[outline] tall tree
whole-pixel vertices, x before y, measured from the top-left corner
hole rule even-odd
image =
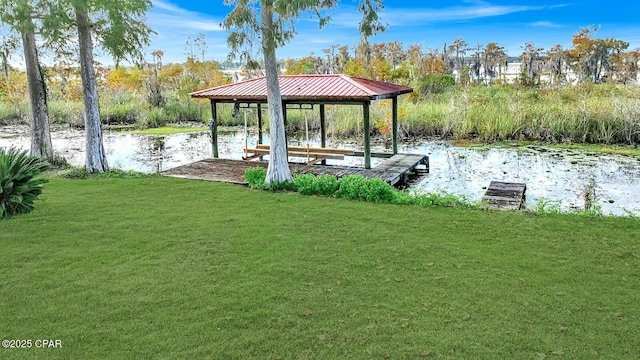
[[[75,29],[79,51],[85,113],[85,136],[86,158],[85,165],[88,172],[103,172],[109,169],[102,139],[99,104],[93,57],[93,39],[97,39],[97,44],[111,55],[117,65],[125,59],[135,62],[141,62],[143,58],[143,49],[149,42],[149,36],[153,31],[144,23],[144,15],[151,5],[150,0],[58,0],[50,9],[50,15],[44,19],[44,27],[48,28],[48,42],[63,49],[69,42],[72,29]]]
[[[408,47],[407,53],[407,59],[410,65],[410,74],[411,80],[416,80],[424,74],[422,65],[424,61],[425,56],[423,52],[420,44],[413,44]]]
[[[530,85],[535,85],[539,83],[539,75],[543,65],[541,52],[545,49],[536,47],[532,42],[526,42],[523,48],[523,52],[521,55],[522,66],[521,73],[522,77],[521,80],[523,84]]]
[[[546,56],[546,66],[550,73],[551,84],[557,84],[566,81],[566,75],[563,76],[566,63],[567,59],[567,53],[560,44],[556,44],[548,50]]]
[[[501,65],[507,62],[507,55],[503,47],[498,46],[495,42],[490,42],[492,43],[487,44],[484,50],[483,55],[483,61],[484,77],[485,83],[490,84],[496,76],[496,68],[497,66],[500,73]]]
[[[87,5],[86,1],[80,1],[74,4],[78,36],[80,64],[83,89],[83,96],[85,111],[85,148],[86,154],[85,165],[87,172],[103,172],[109,170],[106,154],[103,145],[99,106],[99,100],[93,64],[93,47],[91,35],[91,23],[89,19]]]
[[[604,72],[610,70],[611,66],[610,62],[610,58],[628,48],[629,43],[612,38],[602,39],[594,38],[594,34],[600,29],[597,27],[585,27],[579,32],[575,34],[572,41],[573,45],[572,49],[568,51],[568,56],[575,71],[579,77],[580,82],[589,79],[595,83],[600,82]]]
[[[481,80],[480,75],[482,62],[483,56],[484,58],[482,46],[483,45],[479,44],[474,47],[468,49],[474,51],[471,56],[471,60],[469,64],[469,72],[472,78],[475,83],[480,83]]]
[[[462,74],[464,65],[466,51],[468,50],[468,43],[460,38],[456,38],[452,44],[448,47],[445,48],[447,49],[446,53],[450,66],[451,72],[452,74],[455,70],[457,82],[461,82],[464,75]]]
[[[324,26],[330,20],[329,16],[322,14],[339,5],[339,0],[295,0],[287,1],[265,0],[224,0],[226,4],[234,7],[221,24],[230,31],[228,42],[233,53],[239,53],[241,49],[251,46],[256,39],[261,39],[260,45],[264,60],[267,86],[267,96],[270,124],[270,139],[271,143],[270,158],[266,179],[266,183],[277,183],[293,181],[288,164],[287,149],[284,124],[282,101],[278,80],[279,72],[277,66],[276,49],[290,41],[295,34],[295,21],[303,14],[307,13],[318,18],[320,27]],[[359,0],[358,10],[362,13],[363,17],[359,27],[360,32],[366,37],[384,29],[378,18],[378,10],[383,7],[382,0]]]
[[[30,0],[0,0],[0,12],[3,22],[21,35],[27,75],[31,109],[31,143],[30,154],[52,162],[54,159],[54,155],[49,126],[49,116],[47,107],[46,86],[39,60],[36,44],[36,33],[38,29],[34,18],[42,16],[38,11],[47,7],[44,1]]]
[[[612,66],[611,71],[614,78],[614,81],[625,84],[635,81],[637,77],[640,60],[640,48],[636,48],[635,50],[631,51],[622,52],[615,54],[611,57],[611,62]]]
[[[334,64],[335,72],[338,73],[343,73],[346,65],[349,61],[351,58],[348,45],[345,45],[338,48],[338,54],[336,54],[336,60]]]
[[[405,60],[406,54],[403,47],[402,43],[398,41],[388,42],[386,49],[387,53],[387,57],[389,58],[391,63],[394,70]]]

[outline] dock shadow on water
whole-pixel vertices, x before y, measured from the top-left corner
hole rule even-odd
[[[454,146],[446,142],[426,142],[400,145],[399,152],[427,154],[430,161],[430,173],[409,188],[412,192],[440,192],[466,196],[470,200],[480,200],[491,181],[527,183],[527,207],[535,207],[540,200],[553,204],[559,204],[562,210],[581,209],[585,206],[585,187],[595,185],[595,205],[600,206],[604,214],[640,216],[640,158],[618,155],[598,154],[581,151],[540,147],[486,148],[479,149]],[[146,135],[105,131],[104,142],[110,167],[154,173],[211,157],[211,146],[207,131],[166,135]],[[84,135],[82,131],[70,129],[58,129],[52,132],[52,140],[55,151],[67,159],[69,163],[80,166],[84,164]],[[219,131],[219,153],[221,158],[241,160],[245,144],[255,148],[257,136],[253,132],[245,139],[244,132],[233,129]],[[13,146],[27,150],[30,143],[28,127],[3,129],[0,139],[0,147]],[[344,148],[358,148],[358,145],[329,140],[329,146]],[[362,166],[362,158],[348,158],[341,164],[353,166]],[[306,138],[290,136],[288,141],[293,145],[306,145]],[[388,151],[383,143],[372,144],[372,151]],[[312,146],[319,146],[319,139],[313,137],[308,143]],[[371,164],[375,167],[380,160],[374,158]]]

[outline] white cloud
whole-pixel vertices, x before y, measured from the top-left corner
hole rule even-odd
[[[164,10],[175,13],[187,13],[187,11],[174,5],[164,1],[160,0],[153,0],[152,4],[154,8],[156,8]]]
[[[541,6],[504,6],[483,4],[485,5],[467,6],[458,6],[439,9],[417,9],[411,10],[407,9],[391,10],[383,13],[383,18],[393,24],[398,25],[409,22],[438,22],[462,20],[500,16],[512,13],[529,11],[542,10]]]
[[[470,0],[462,1],[469,5],[457,6],[453,6],[442,8],[411,8],[383,9],[381,13],[381,20],[392,26],[409,25],[419,23],[431,23],[457,21],[465,21],[474,19],[501,16],[515,13],[546,10],[556,8],[568,6],[567,4],[560,4],[547,6],[533,5],[495,5],[484,1]],[[356,27],[360,20],[359,13],[345,10],[333,17],[333,23],[347,27]]]
[[[224,31],[220,26],[221,19],[208,16],[204,14],[187,10],[174,5],[168,2],[161,0],[153,0],[153,5],[148,14],[148,20],[150,25],[159,32],[166,28],[169,31],[178,31],[183,32],[192,31]]]
[[[537,21],[539,22],[535,22],[528,24],[528,26],[533,27],[556,28],[565,27],[562,25],[558,24],[547,21]]]
[[[166,0],[153,0],[153,5],[147,15],[148,24],[157,34],[152,36],[150,49],[161,49],[165,52],[164,62],[180,62],[185,60],[187,51],[186,40],[196,38],[201,33],[205,35],[207,47],[207,59],[224,60],[227,54],[225,30],[220,26],[222,19],[208,14],[191,11],[177,6]]]

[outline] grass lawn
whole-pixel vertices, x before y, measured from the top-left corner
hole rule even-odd
[[[261,192],[234,185],[159,177],[78,181],[51,178],[34,213],[0,223],[0,339],[60,339],[63,348],[0,349],[1,359],[253,359],[406,359],[429,358],[470,359],[636,359],[640,357],[640,219],[600,218],[565,215],[539,215],[385,205]]]

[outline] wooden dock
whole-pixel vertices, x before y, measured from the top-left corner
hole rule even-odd
[[[402,183],[406,183],[413,174],[417,172],[429,173],[429,166],[428,157],[424,155],[412,154],[396,154],[387,159],[381,164],[372,169],[370,169],[373,177],[378,177],[395,186],[397,184]]]
[[[390,157],[377,166],[371,169],[366,169],[359,167],[317,164],[313,165],[298,163],[289,163],[292,173],[320,175],[327,174],[339,178],[349,175],[361,175],[366,178],[379,178],[394,186],[405,184],[412,176],[428,173],[429,169],[428,156],[416,154],[397,154]],[[244,177],[244,173],[248,168],[262,167],[267,168],[268,161],[249,161],[213,158],[209,158],[189,164],[180,166],[161,172],[161,175],[185,178],[206,180],[242,184],[247,184]]]
[[[506,182],[492,181],[485,194],[482,198],[483,201],[487,201],[489,209],[502,210],[522,210],[526,201],[526,184],[522,183],[510,183]]]

